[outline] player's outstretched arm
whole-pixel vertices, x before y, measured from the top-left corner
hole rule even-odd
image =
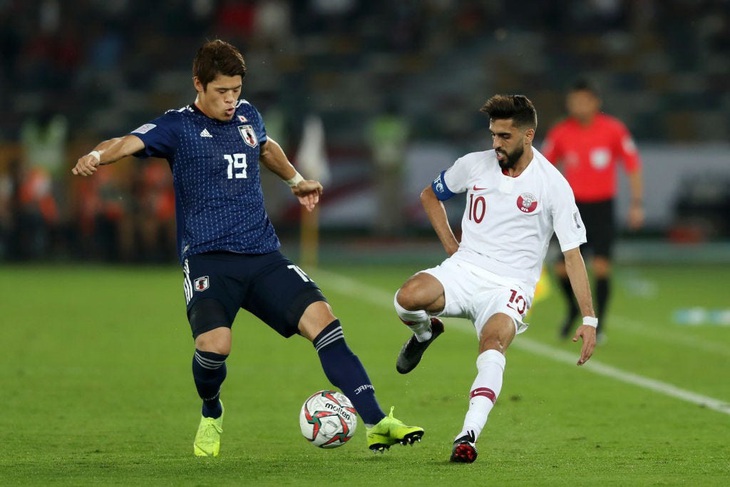
[[[133,135],[128,135],[123,137],[115,138],[104,141],[100,143],[89,153],[79,158],[75,166],[72,170],[72,174],[83,176],[91,176],[96,172],[99,166],[113,163],[125,157],[136,153],[145,148],[143,141],[139,138]]]
[[[291,188],[293,194],[298,198],[300,202],[308,211],[312,211],[318,202],[319,198],[323,191],[323,187],[319,181],[311,180],[306,180],[300,175],[289,161],[280,145],[272,139],[268,138],[265,144],[261,146],[260,159],[261,163],[287,183]]]
[[[582,339],[582,344],[581,353],[577,365],[582,365],[589,360],[593,353],[596,343],[596,327],[594,326],[597,322],[593,308],[590,285],[584,261],[580,252],[579,247],[564,252],[566,270],[571,283],[572,288],[583,317],[583,324],[578,328],[572,342],[577,342],[579,338]],[[591,325],[584,323],[591,322]]]
[[[459,248],[459,243],[454,234],[449,223],[446,211],[444,205],[436,196],[430,184],[421,192],[420,199],[426,213],[434,229],[446,252],[449,256],[453,255]]]

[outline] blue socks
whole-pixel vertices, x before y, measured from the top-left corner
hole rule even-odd
[[[348,347],[339,320],[335,320],[331,323],[313,340],[313,344],[319,356],[325,374],[330,382],[348,397],[366,425],[375,425],[386,416],[376,400],[374,388],[360,360]]]
[[[196,387],[199,395],[203,401],[202,414],[205,417],[217,418],[221,416],[222,412],[222,407],[219,400],[220,396],[220,388],[226,376],[227,371],[225,361],[228,355],[223,355],[211,352],[200,351],[196,349],[192,364],[193,375]]]
[[[347,346],[339,319],[330,323],[312,342],[318,354],[325,374],[329,381],[348,397],[366,425],[375,425],[386,416],[376,400],[374,388],[360,360]],[[203,417],[219,418],[222,413],[222,407],[219,399],[221,386],[226,377],[226,355],[196,350],[192,363],[193,376],[198,393],[203,401],[202,412]]]

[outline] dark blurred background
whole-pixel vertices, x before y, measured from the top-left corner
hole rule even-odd
[[[537,105],[539,117],[537,148],[549,127],[563,116],[564,91],[577,76],[590,76],[603,90],[604,111],[624,121],[634,135],[644,163],[647,226],[637,234],[625,230],[626,198],[622,197],[617,209],[622,239],[618,258],[656,258],[657,253],[677,259],[691,254],[727,261],[730,225],[730,0],[561,0],[528,2],[432,0],[374,1],[348,0],[178,0],[156,1],[112,0],[0,0],[0,249],[0,260],[83,260],[135,262],[174,262],[174,203],[169,172],[164,161],[125,161],[103,169],[93,179],[72,178],[69,169],[100,140],[125,134],[165,111],[194,101],[190,63],[202,41],[219,37],[236,44],[243,52],[249,69],[242,94],[263,113],[269,135],[280,142],[304,175],[321,177],[327,185],[319,216],[321,233],[330,241],[348,241],[354,250],[418,249],[422,242],[437,243],[419,205],[418,192],[463,153],[489,147],[488,122],[478,110],[486,99],[497,92],[526,94]],[[295,240],[299,230],[299,207],[285,185],[268,176],[264,181],[269,213],[284,240]],[[456,225],[460,219],[460,201],[448,205]]]

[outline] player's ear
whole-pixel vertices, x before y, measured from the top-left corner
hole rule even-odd
[[[528,128],[525,132],[525,138],[527,139],[527,143],[532,143],[536,132],[534,128]]]
[[[205,91],[203,85],[197,76],[193,76],[193,83],[194,87],[197,92],[201,93]]]

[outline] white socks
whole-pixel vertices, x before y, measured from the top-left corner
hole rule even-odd
[[[460,437],[472,431],[477,439],[487,421],[488,416],[493,407],[502,388],[503,374],[506,362],[505,356],[496,350],[491,349],[480,354],[477,358],[476,363],[478,372],[476,378],[471,387],[469,409],[465,417],[464,424],[462,430],[456,438]]]
[[[397,297],[398,293],[396,292],[394,299],[394,306],[399,317],[404,324],[409,327],[416,337],[419,342],[424,342],[431,338],[432,335],[430,323],[430,318],[427,312],[424,310],[409,311],[402,307],[398,302]]]

